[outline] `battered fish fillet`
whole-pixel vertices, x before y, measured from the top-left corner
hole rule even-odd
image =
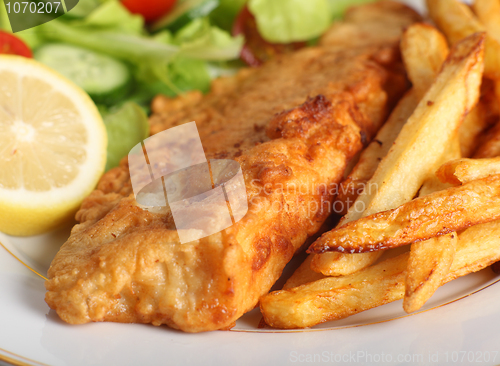
[[[366,30],[366,16],[378,27],[392,27],[379,38],[373,33],[369,44],[363,41],[354,47],[350,44],[329,46],[327,38],[318,46],[277,58],[257,69],[243,69],[235,76],[214,81],[209,95],[192,92],[173,100],[159,96],[153,103],[153,115],[150,120],[152,134],[195,120],[208,159],[234,159],[241,165],[246,187],[249,210],[243,219],[224,231],[181,245],[170,212],[153,213],[138,206],[132,193],[127,159],[103,176],[97,188],[83,203],[77,215],[77,224],[53,261],[48,273],[46,301],[64,321],[74,324],[103,321],[163,324],[189,332],[197,332],[230,328],[239,317],[256,306],[260,297],[267,292],[279,277],[284,267],[309,236],[314,234],[329,214],[333,191],[328,189],[341,179],[346,165],[380,127],[392,106],[407,86],[398,52],[398,37],[403,27],[421,19],[417,14],[400,4],[385,2],[351,11],[343,25],[335,25],[336,33],[349,28],[349,34],[360,38]]]

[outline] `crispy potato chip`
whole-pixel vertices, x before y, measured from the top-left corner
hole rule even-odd
[[[391,114],[388,120],[377,134],[375,138],[362,153],[358,162],[352,171],[340,186],[338,195],[335,200],[342,203],[339,206],[344,208],[341,213],[343,214],[347,213],[350,206],[362,192],[366,188],[369,190],[371,186],[369,181],[375,172],[380,162],[387,154],[405,123],[415,109],[419,102],[414,91],[410,90],[400,101]],[[374,263],[383,254],[378,252],[372,252],[353,255],[342,253],[334,253],[312,254],[312,260],[309,261],[313,271],[329,276],[339,276],[353,273]],[[301,271],[300,276],[305,274]],[[377,185],[372,185],[375,189]],[[296,278],[294,274],[291,278]],[[426,63],[422,63],[422,67]]]
[[[357,202],[367,208],[362,215],[367,215],[396,207],[405,202],[409,201],[415,196],[430,170],[445,152],[453,139],[466,113],[474,107],[478,99],[483,68],[484,34],[477,33],[458,43],[452,50],[435,82],[426,94],[402,130],[386,158],[381,162],[371,182],[377,184],[378,189],[368,192],[364,191],[358,198]],[[360,210],[350,210],[342,222],[348,222],[361,216]]]
[[[426,241],[412,244],[405,279],[405,294],[403,302],[403,308],[408,314],[421,308],[441,284],[442,280],[447,276],[455,255],[455,247],[458,233],[454,232],[449,234],[438,237],[432,238]]]
[[[370,187],[375,185],[376,189],[365,189],[356,202],[356,206],[351,209],[341,221],[341,225],[367,215],[393,208],[411,200],[418,191],[422,184],[435,169],[431,169],[439,160],[452,140],[463,117],[474,105],[478,98],[480,81],[482,73],[482,59],[484,35],[477,34],[470,37],[456,45],[447,60],[438,78],[403,129],[387,155],[380,164],[375,174],[365,186]],[[413,77],[417,79],[419,75],[429,74],[429,69],[436,69],[436,59],[444,55],[442,40],[438,31],[431,27],[418,25],[414,28],[410,27],[405,34],[408,40],[403,43],[408,50],[402,54],[417,55],[425,46],[412,44],[416,42],[426,42],[426,44],[438,48],[430,51],[433,55],[422,65],[409,61],[408,64],[415,68],[420,67],[428,71],[412,70]],[[323,258],[314,258],[311,263],[314,270],[330,276],[351,273],[372,263],[378,259],[379,255],[373,254],[356,255],[352,258],[325,253]],[[446,115],[442,115],[440,107],[457,102],[455,107],[446,109]],[[425,40],[426,36],[420,36],[420,32],[435,40],[429,43]],[[420,89],[424,89],[426,78],[420,81]]]
[[[448,183],[443,183],[436,177],[435,172],[444,164],[452,160],[455,160],[461,158],[461,145],[458,138],[455,138],[448,147],[448,149],[442,157],[436,163],[434,167],[431,171],[428,176],[423,183],[419,191],[418,196],[421,197],[443,190],[447,189],[453,186]]]
[[[310,263],[311,268],[313,271],[321,273],[326,276],[338,276],[347,275],[369,266],[378,260],[384,252],[382,251],[373,251],[375,252],[358,253],[354,254],[334,252],[328,252],[320,254],[311,254],[312,259]]]
[[[405,290],[405,280],[407,264],[410,253],[407,252],[396,257],[388,259],[375,265],[348,276],[326,278],[287,290],[276,291],[262,297],[260,301],[261,311],[267,324],[273,327],[286,329],[310,327],[323,322],[341,319],[354,314],[403,298]],[[500,260],[500,221],[495,221],[486,224],[478,225],[472,227],[459,234],[454,258],[448,274],[443,280],[441,285],[464,275],[478,271]]]
[[[448,270],[454,256],[456,239],[457,234],[454,232],[447,235],[430,239],[426,241],[411,244],[410,254],[405,282],[405,293],[403,301],[403,307],[406,312],[412,312],[418,310],[432,295],[436,290],[443,279],[448,274]],[[440,182],[436,175],[432,174],[424,183],[419,192],[420,197],[442,190],[449,188],[449,184]],[[441,163],[461,157],[459,138],[456,138],[449,147],[449,151],[442,158]]]
[[[365,191],[357,198],[356,205],[360,204],[366,208],[361,215],[360,210],[351,210],[341,221],[341,225],[363,216],[394,208],[412,199],[437,163],[445,153],[456,136],[457,129],[465,114],[474,106],[478,99],[483,65],[484,34],[475,34],[456,44],[446,61],[440,74],[400,133],[389,153],[381,163],[370,183],[377,184],[378,189],[370,192]],[[310,247],[313,252],[320,253],[328,250],[332,232],[327,232]]]
[[[486,28],[489,34],[493,37],[500,43],[500,0],[475,0],[472,6],[475,13],[481,22]]]
[[[435,28],[425,23],[417,23],[410,26],[403,34],[401,42],[401,52],[409,77],[414,87],[400,100],[387,121],[367,148],[363,151],[357,164],[341,185],[338,196],[336,200],[342,202],[342,214],[347,213],[348,209],[362,191],[375,172],[380,162],[387,154],[402,128],[417,106],[419,102],[436,78],[449,52],[445,37]]]
[[[313,257],[312,255],[308,255],[304,261],[295,271],[292,275],[286,282],[283,287],[283,289],[287,289],[295,287],[324,278],[325,276],[320,273],[315,272],[311,270],[311,261]]]
[[[446,39],[443,34],[433,27],[425,23],[416,23],[407,28],[402,37],[401,42],[401,47],[402,57],[411,83],[419,101],[423,97],[436,78],[443,65],[449,52],[449,50]]]
[[[409,90],[401,99],[389,117],[387,121],[379,131],[374,139],[361,154],[358,162],[348,176],[340,185],[336,202],[342,202],[335,207],[342,207],[340,214],[346,214],[352,204],[367,185],[375,172],[380,162],[387,154],[393,143],[397,137],[403,126],[411,115],[418,104],[419,100],[413,90]]]
[[[459,136],[461,156],[464,157],[471,157],[476,150],[479,143],[479,138],[484,131],[489,126],[489,122],[487,116],[486,106],[483,102],[479,102],[473,110],[469,113],[467,115],[459,129]]]
[[[411,89],[400,101],[393,111],[388,120],[381,129],[376,137],[362,153],[358,162],[353,170],[340,186],[338,195],[336,200],[342,202],[341,207],[345,208],[342,213],[345,214],[347,210],[365,188],[371,189],[369,181],[378,167],[379,163],[386,155],[407,119],[409,118],[419,102],[414,92]],[[312,254],[312,260],[308,261],[313,271],[329,276],[339,276],[353,273],[374,263],[383,254],[378,252],[365,253],[353,255],[342,253],[334,253]],[[300,272],[296,276],[303,276],[305,272]],[[296,278],[295,273],[291,278]]]
[[[495,158],[485,159],[460,159],[449,161],[441,166],[436,173],[436,176],[443,182],[458,185],[495,175],[500,174],[500,157]]]
[[[316,253],[327,251],[335,251],[353,253],[393,248],[419,241],[426,240],[438,235],[442,235],[455,231],[462,230],[471,226],[495,220],[500,219],[500,175],[494,175],[486,178],[472,181],[461,186],[451,188],[418,198],[395,209],[375,214],[344,225],[323,235],[319,240],[312,244],[308,251]]]
[[[457,0],[427,0],[427,5],[430,17],[435,22],[439,29],[443,31],[446,35],[451,44],[455,44],[464,38],[478,32],[485,32],[486,28],[476,17],[467,5]],[[485,76],[494,79],[500,78],[500,43],[489,34],[486,38],[485,56],[485,65],[484,72]]]
[[[310,327],[327,321],[341,319],[349,316],[402,298],[404,294],[404,286],[405,274],[409,253],[392,258],[347,276],[335,277],[329,277],[287,290],[276,291],[264,296],[260,299],[260,308],[266,323],[272,327],[285,329]]]

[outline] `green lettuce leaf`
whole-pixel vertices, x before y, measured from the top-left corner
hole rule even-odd
[[[129,34],[139,35],[144,34],[144,20],[142,16],[130,13],[119,1],[108,1],[93,10],[83,21],[86,26],[112,29],[115,31],[120,31]]]
[[[177,0],[173,9],[158,20],[149,26],[152,31],[157,31],[164,28],[167,28],[172,31],[176,31],[183,27],[195,19],[207,16],[212,13],[213,10],[219,6],[219,0]]]
[[[118,0],[94,0],[102,3],[83,18],[71,17],[69,13],[54,20],[31,29],[17,33],[33,48],[47,42],[58,42],[75,45],[125,61],[133,68],[137,89],[133,93],[134,100],[142,103],[160,90],[167,95],[175,95],[191,89],[208,90],[212,73],[208,70],[208,62],[223,62],[238,59],[243,42],[243,36],[233,37],[227,32],[211,24],[208,17],[194,19],[174,34],[166,29],[151,36],[145,31],[142,17],[131,14]]]
[[[278,43],[287,43],[299,41],[305,41],[320,35],[328,28],[331,22],[330,8],[327,0],[306,0],[249,0],[248,5],[250,11],[255,17],[258,29],[263,38],[271,42]]]
[[[42,25],[39,34],[48,40],[72,44],[112,56],[132,64],[135,68],[135,78],[141,83],[155,83],[160,81],[171,91],[176,94],[193,89],[208,90],[210,82],[206,61],[222,61],[238,59],[243,42],[243,37],[231,37],[230,34],[210,24],[207,17],[196,19],[180,30],[174,35],[167,31],[160,32],[153,36],[134,34],[124,31],[119,26],[113,27],[110,22],[100,27],[95,24],[96,18],[92,18],[90,26],[86,21],[70,23],[57,19]],[[144,90],[139,95],[145,96]]]
[[[101,110],[108,136],[108,141],[106,171],[117,166],[122,158],[127,155],[134,146],[149,136],[149,125],[147,116],[142,108],[133,102],[128,102],[119,107],[106,112]]]
[[[67,14],[68,17],[79,18],[84,18],[101,5],[101,1],[99,0],[80,0]]]
[[[180,53],[184,56],[203,60],[218,61],[229,60],[238,58],[244,41],[242,36],[232,37],[229,33],[211,25],[209,20],[206,16],[205,18],[197,18],[177,32],[173,42],[180,46]]]
[[[180,49],[176,46],[159,42],[149,37],[124,33],[123,31],[111,29],[99,29],[93,26],[79,25],[72,25],[56,19],[52,21],[39,26],[41,35],[48,40],[57,41],[76,45],[112,56],[134,63],[138,63],[147,62],[153,60],[162,60],[166,61],[175,55]]]

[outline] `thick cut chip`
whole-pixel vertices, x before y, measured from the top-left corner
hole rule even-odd
[[[267,324],[273,327],[286,329],[310,327],[323,322],[340,319],[394,301],[402,299],[405,291],[405,279],[409,253],[405,253],[396,257],[388,259],[373,266],[348,276],[336,277],[329,277],[291,289],[272,292],[261,298],[260,307]],[[459,234],[454,259],[448,274],[443,280],[441,285],[464,275],[481,270],[494,263],[500,259],[500,220],[472,227]]]
[[[454,47],[446,61],[440,74],[402,130],[386,158],[381,163],[371,182],[379,186],[373,193],[364,191],[358,199],[366,209],[363,216],[394,208],[410,200],[414,197],[434,166],[445,153],[456,137],[456,133],[461,121],[478,100],[483,67],[484,34],[477,33],[467,38]],[[310,247],[312,252],[319,253],[341,247],[344,252],[359,252],[364,250],[355,250],[353,246],[348,249],[342,245],[329,245],[335,235],[328,231]],[[359,218],[361,214],[355,210],[351,210],[340,223],[343,224]]]
[[[427,5],[430,17],[446,35],[451,44],[455,44],[464,38],[476,32],[485,32],[487,29],[475,16],[470,8],[465,4],[457,0],[427,0]],[[485,67],[484,72],[487,77],[494,79],[500,78],[500,43],[489,34],[486,38],[485,57]]]
[[[486,28],[489,34],[493,37],[500,43],[500,0],[475,0],[473,4],[473,9],[475,13],[481,22]]]
[[[470,182],[474,180],[485,178],[494,175],[500,174],[500,158],[492,158],[490,159],[459,159],[450,161],[442,165],[436,173],[437,177],[443,182],[455,185],[458,185]]]
[[[412,244],[407,269],[405,281],[405,295],[403,303],[404,310],[408,313],[418,310],[432,295],[441,284],[443,278],[447,276],[455,255],[455,248],[458,234],[454,232],[447,235],[437,237],[421,242]]]
[[[318,240],[309,248],[310,252],[320,253],[326,251],[335,251],[353,253],[393,248],[419,241],[426,240],[438,235],[442,235],[455,231],[462,230],[471,226],[495,220],[500,219],[500,175],[494,175],[489,177],[473,181],[458,187],[454,187],[416,199],[395,209],[372,215],[347,224],[326,234],[327,238]]]

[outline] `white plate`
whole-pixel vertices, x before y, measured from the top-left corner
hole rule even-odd
[[[459,279],[440,288],[422,312],[409,316],[402,311],[400,301],[377,308],[340,321],[327,323],[311,329],[290,332],[257,329],[261,314],[255,311],[243,317],[232,331],[222,331],[199,334],[187,334],[164,327],[133,324],[98,323],[75,326],[66,324],[45,304],[43,279],[28,269],[5,250],[0,247],[0,358],[17,364],[80,365],[198,365],[254,365],[269,364],[278,365],[303,363],[360,364],[464,364],[496,365],[500,363],[500,333],[496,327],[500,322],[500,284],[495,283],[499,280],[489,269]],[[43,273],[57,247],[66,238],[63,232],[25,239],[13,238],[0,234],[0,241],[21,260]]]
[[[0,251],[0,359],[14,364],[53,365],[164,365],[202,364],[211,365],[310,364],[314,363],[347,364],[419,364],[424,365],[463,364],[500,365],[500,332],[496,329],[500,321],[500,291],[499,278],[488,269],[456,280],[440,288],[420,312],[410,316],[403,312],[399,301],[335,322],[326,323],[311,329],[294,331],[261,330],[257,327],[261,317],[257,309],[241,318],[232,330],[197,334],[187,334],[164,327],[133,324],[96,323],[76,326],[66,325],[44,302],[45,291],[42,278],[57,250],[70,233],[68,228],[50,234],[27,238],[15,238],[0,234],[0,241],[4,246]],[[418,6],[422,4],[418,0],[408,2]]]

